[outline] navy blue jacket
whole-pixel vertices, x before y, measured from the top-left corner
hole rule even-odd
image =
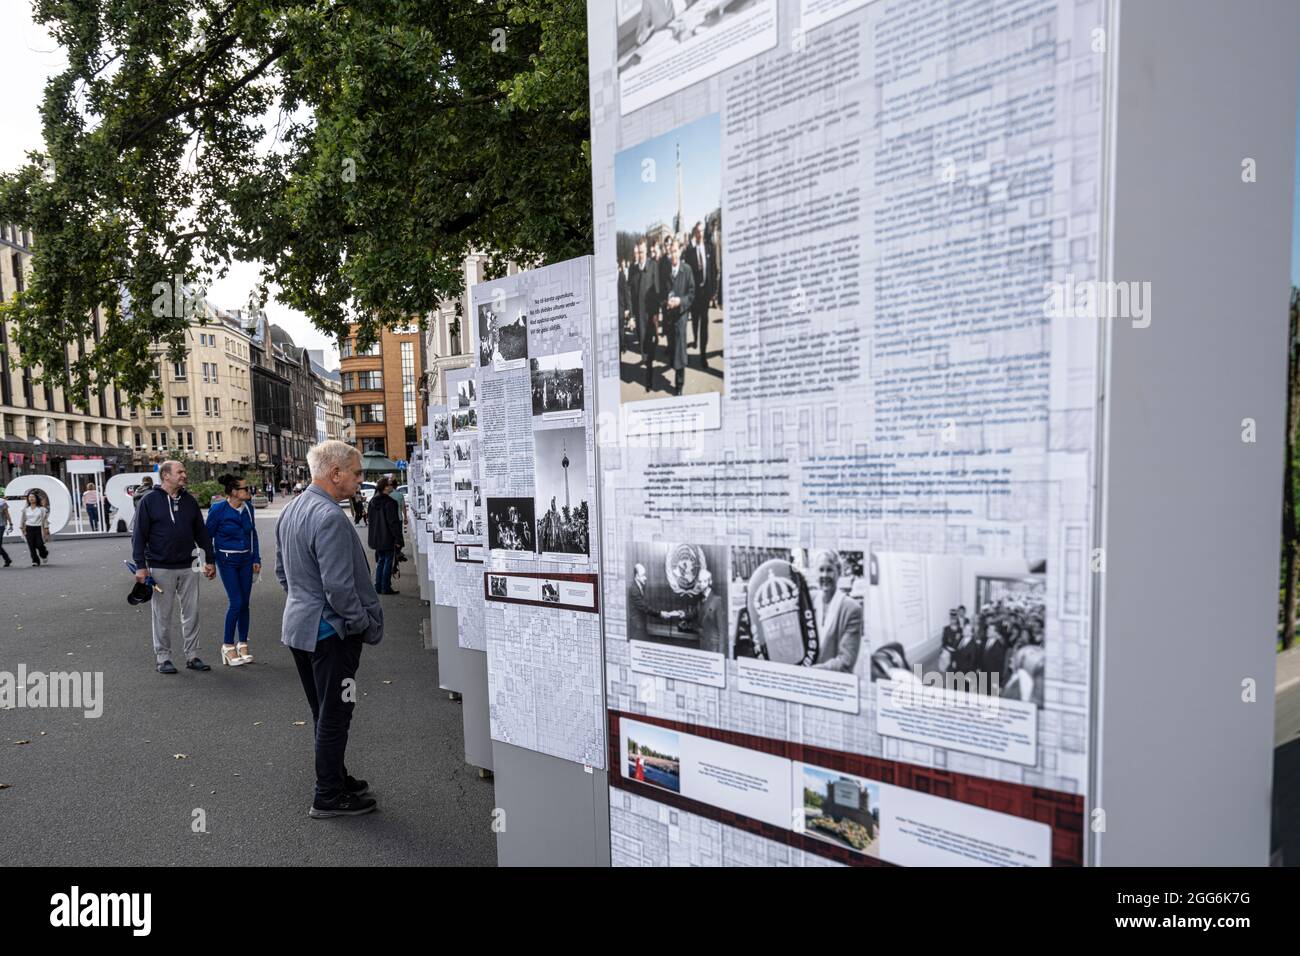
[[[133,559],[138,568],[153,567],[172,569],[186,568],[192,565],[195,544],[202,548],[207,563],[213,563],[214,559],[211,539],[204,523],[202,512],[195,498],[183,489],[175,499],[160,488],[139,498],[133,530]]]
[[[225,500],[213,502],[209,510],[206,527],[219,558],[226,556],[221,553],[227,551],[239,552],[243,551],[250,552],[253,564],[261,564],[259,545],[251,503],[245,503],[242,509],[237,511]]]

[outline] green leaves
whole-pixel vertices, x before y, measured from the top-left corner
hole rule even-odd
[[[363,0],[85,0],[76,4],[40,0],[35,11],[68,52],[69,69],[50,81],[42,110],[52,178],[40,158],[0,178],[0,218],[27,224],[37,236],[30,289],[0,310],[13,323],[22,364],[42,366],[44,378],[62,383],[64,343],[92,335],[91,312],[100,306],[109,327],[97,351],[70,366],[72,389],[112,379],[136,397],[149,393],[149,345],[184,349],[187,317],[153,310],[158,282],[203,285],[233,258],[266,263],[262,281],[279,283],[284,304],[300,309],[331,336],[358,322],[369,339],[381,325],[406,324],[462,290],[461,260],[470,251],[492,250],[495,263],[557,261],[591,251],[585,7],[581,0],[495,0],[458,4]]]

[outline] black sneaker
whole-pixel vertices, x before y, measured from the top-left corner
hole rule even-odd
[[[344,786],[345,792],[354,796],[362,796],[369,792],[369,788],[367,782],[363,780],[358,780],[350,775],[346,777]]]
[[[179,673],[170,660],[166,660],[158,664],[156,668],[157,672],[164,674],[174,674]]]
[[[316,798],[309,810],[309,816],[316,819],[330,818],[337,816],[353,816],[368,813],[376,809],[377,803],[374,798],[344,792],[331,799]]]
[[[203,662],[197,657],[186,662],[186,668],[197,671],[210,671],[211,667]]]

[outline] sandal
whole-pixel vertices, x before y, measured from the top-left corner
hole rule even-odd
[[[241,660],[241,663],[250,663],[254,660],[249,651],[249,646],[247,642],[241,642],[236,645],[236,650]]]
[[[232,644],[224,644],[222,647],[222,660],[224,665],[231,666],[240,666],[245,662],[236,649],[236,646]]]

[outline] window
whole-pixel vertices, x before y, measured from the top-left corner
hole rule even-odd
[[[135,447],[139,449],[144,449],[145,445],[144,441],[143,432],[139,430],[134,430],[134,439]]]
[[[185,449],[188,451],[194,451],[194,433],[191,431],[185,431]]]
[[[403,396],[404,425],[409,427],[416,424],[416,403],[413,343],[409,341],[401,342],[401,361]]]
[[[173,363],[173,377],[174,381],[186,381],[187,377],[186,366],[186,362],[182,361]]]
[[[381,404],[367,404],[356,407],[360,414],[360,418],[356,420],[360,423],[366,424],[373,423],[384,423],[384,406]]]
[[[221,413],[220,406],[220,401],[219,397],[214,397],[212,401],[213,407],[213,413],[215,417],[220,417]]]
[[[207,451],[214,451],[214,431],[207,431]]]
[[[222,451],[222,432],[217,430],[216,435],[216,451]]]
[[[376,437],[372,438],[363,438],[363,452],[376,452],[382,454],[386,454],[386,446],[384,437]]]
[[[189,416],[189,402],[188,397],[179,396],[174,398],[175,404],[175,414],[178,416]]]

